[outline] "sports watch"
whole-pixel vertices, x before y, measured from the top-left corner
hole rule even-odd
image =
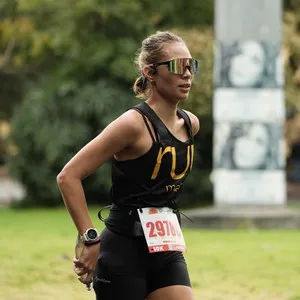
[[[82,233],[84,234],[80,236],[81,241],[86,245],[91,245],[96,244],[100,242],[100,236],[96,228],[90,228],[86,230],[86,232]]]

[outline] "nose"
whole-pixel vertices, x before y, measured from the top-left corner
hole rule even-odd
[[[181,76],[184,78],[190,78],[192,75],[190,69],[190,68],[188,65],[185,69],[185,71],[183,75]]]

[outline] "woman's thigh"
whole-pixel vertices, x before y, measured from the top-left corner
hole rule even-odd
[[[143,254],[140,250],[140,241],[114,233],[105,228],[101,235],[102,240],[100,248],[100,253],[94,275],[93,282],[93,286],[98,300],[144,300],[147,294],[145,267],[145,258]]]
[[[137,277],[124,275],[118,276],[120,275],[114,275],[109,277],[109,279],[106,279],[107,274],[103,274],[103,277],[97,277],[101,274],[98,273],[94,278],[93,286],[96,296],[96,300],[144,300],[147,293],[146,284],[145,279]]]
[[[176,285],[172,286],[164,287],[154,291],[147,296],[147,300],[193,300],[195,299],[193,295],[191,287],[178,285]]]
[[[148,271],[147,276],[149,289],[149,293],[160,288],[169,286],[173,286],[177,285],[190,287],[191,285],[188,271],[186,262],[182,253],[170,251],[168,252],[154,253],[150,255],[149,262],[151,263],[151,267]]]

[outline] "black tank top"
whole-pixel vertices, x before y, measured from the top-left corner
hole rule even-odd
[[[189,117],[183,110],[179,109],[177,111],[178,116],[184,119],[186,128],[188,135],[188,140],[183,142],[174,137],[153,110],[144,102],[132,108],[142,114],[143,117],[153,141],[153,144],[149,151],[140,157],[131,160],[121,161],[113,159],[112,168],[112,185],[111,194],[113,203],[120,207],[131,207],[138,208],[150,206],[154,206],[159,207],[166,206],[177,209],[183,189],[183,183],[192,168],[194,150],[193,139],[191,124]],[[153,135],[145,116],[150,120],[155,131],[156,139]]]

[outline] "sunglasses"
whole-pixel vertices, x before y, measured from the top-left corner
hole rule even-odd
[[[168,65],[168,71],[172,73],[177,74],[183,75],[186,71],[186,68],[188,68],[191,74],[194,74],[198,72],[198,62],[196,59],[190,58],[177,58],[172,60],[156,63],[148,65],[150,66],[154,66],[154,67],[162,65]]]

